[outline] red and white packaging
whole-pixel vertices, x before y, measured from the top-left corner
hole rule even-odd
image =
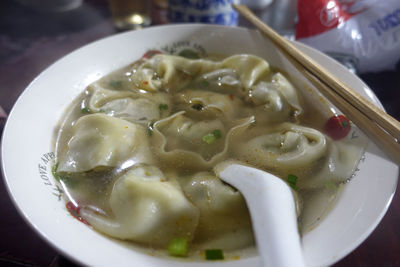
[[[375,72],[389,69],[393,69],[400,58],[400,0],[298,0],[298,22],[296,32],[296,39],[301,42],[327,53],[341,61],[350,61],[359,72]]]

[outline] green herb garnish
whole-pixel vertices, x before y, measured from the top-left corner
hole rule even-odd
[[[116,89],[120,89],[122,86],[122,81],[113,81],[115,80],[109,82],[109,86],[112,87]]]
[[[58,162],[52,166],[51,169],[52,174],[55,179],[55,180],[59,182],[60,181],[60,177],[57,173],[58,164],[59,164]]]
[[[204,136],[203,137],[202,139],[205,143],[210,144],[211,144],[216,141],[216,137],[211,133],[208,134]]]
[[[222,132],[219,130],[217,129],[208,134],[204,136],[203,137],[202,139],[205,143],[210,144],[214,143],[216,140],[222,137]]]
[[[205,250],[205,256],[206,260],[220,260],[224,259],[223,251],[220,249],[207,249],[209,250]]]
[[[64,183],[68,188],[72,188],[73,187],[77,184],[79,180],[75,179],[72,178],[75,178],[68,173],[63,173],[60,175],[57,171],[59,163],[58,162],[52,166],[51,169],[52,174],[56,181],[61,182],[59,183]]]
[[[87,107],[83,107],[85,108],[81,108],[81,113],[82,113],[86,114],[91,113],[90,109]]]
[[[176,238],[172,240],[171,240],[168,246],[168,251],[169,255],[177,257],[186,257],[188,252],[188,242],[186,238]]]
[[[181,51],[180,51],[178,55],[182,57],[184,57],[190,59],[198,59],[200,58],[198,54],[194,51],[190,49],[185,49]]]
[[[168,110],[168,105],[166,104],[161,103],[160,105],[159,103],[159,110],[161,110],[159,111]]]
[[[66,176],[59,176],[60,181],[62,181],[66,187],[71,188],[73,188],[79,185],[80,180],[73,176],[67,174]]]
[[[219,130],[217,129],[213,131],[212,134],[218,139],[222,137],[222,132]]]
[[[297,185],[297,176],[293,175],[294,174],[289,174],[287,180],[288,183],[292,189],[296,190],[297,188],[296,183]]]

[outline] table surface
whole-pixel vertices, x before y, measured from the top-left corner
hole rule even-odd
[[[93,41],[116,33],[111,20],[106,0],[86,0],[82,6],[74,10],[62,13],[42,13],[31,9],[11,0],[3,0],[0,4],[0,106],[8,113],[18,97],[29,83],[43,70],[56,60],[79,47]],[[0,222],[0,266],[69,266],[73,265],[38,236],[26,223],[21,217],[9,198],[3,180],[0,184],[0,211],[2,215]],[[400,266],[400,196],[396,194],[387,213],[373,233],[356,250],[334,265],[335,267],[356,266]],[[400,106],[397,102],[400,98],[400,63],[395,70],[384,72],[359,75],[373,90],[378,97],[389,114],[400,120]],[[156,13],[156,21],[159,23],[163,21],[162,13]],[[0,124],[0,135],[3,129],[4,120]]]

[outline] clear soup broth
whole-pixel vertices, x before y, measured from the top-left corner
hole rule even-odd
[[[321,103],[316,104],[284,74],[270,66],[263,58],[245,54],[223,57],[197,58],[197,54],[167,55],[154,50],[130,65],[106,76],[89,86],[71,105],[61,122],[56,137],[56,163],[54,173],[66,192],[66,202],[75,216],[98,231],[113,238],[128,241],[153,251],[168,252],[174,256],[203,257],[206,249],[217,249],[234,259],[255,246],[250,217],[245,201],[239,191],[218,179],[213,170],[214,165],[227,160],[234,160],[273,173],[289,183],[297,199],[299,229],[302,234],[312,229],[329,210],[342,184],[352,176],[364,150],[365,138],[352,138],[353,125],[343,116],[326,117],[321,111]],[[183,247],[181,252],[170,248],[177,244]],[[328,111],[331,107],[325,101],[322,106]]]

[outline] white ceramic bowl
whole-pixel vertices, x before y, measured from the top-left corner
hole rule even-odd
[[[301,76],[276,50],[272,44],[256,31],[240,28],[204,25],[176,25],[149,28],[145,30],[123,33],[90,44],[62,58],[47,69],[32,82],[20,97],[11,112],[3,133],[2,146],[2,163],[5,180],[10,194],[16,206],[24,217],[41,236],[61,252],[80,263],[93,266],[191,266],[209,266],[209,262],[187,262],[158,258],[122,245],[99,234],[70,216],[59,197],[59,191],[50,171],[53,133],[61,115],[78,94],[82,92],[87,85],[107,74],[138,59],[146,50],[163,48],[169,50],[185,47],[191,47],[203,52],[223,54],[251,53],[265,58],[273,65],[288,72],[292,78],[302,80]],[[390,161],[371,143],[367,149],[365,160],[361,162],[356,176],[345,187],[336,205],[318,227],[304,235],[302,241],[307,266],[324,266],[334,263],[355,249],[373,230],[386,212],[394,193],[397,181],[398,167]],[[364,83],[339,64],[321,53],[303,45],[295,44],[302,50],[311,56],[377,105],[381,105],[373,94]],[[214,263],[219,266],[258,266],[259,262],[258,256],[235,261]]]

